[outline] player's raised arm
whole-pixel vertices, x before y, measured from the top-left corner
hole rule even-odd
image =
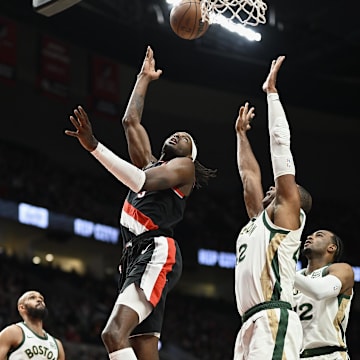
[[[247,131],[251,129],[251,122],[255,115],[254,111],[255,111],[254,107],[249,107],[249,103],[247,101],[242,107],[241,105],[235,127],[237,139],[237,161],[239,173],[242,182],[245,205],[249,218],[258,215],[263,209],[262,199],[264,197],[261,180],[261,170],[253,152],[252,148],[247,136]]]
[[[268,122],[270,141],[270,148],[273,172],[276,190],[275,203],[273,218],[275,224],[288,229],[297,229],[300,225],[300,211],[301,203],[300,194],[295,179],[295,166],[290,146],[290,130],[286,115],[280,100],[276,85],[278,73],[286,56],[279,56],[277,59],[272,61],[269,73],[263,85],[263,91],[267,94],[268,112]]]
[[[144,60],[133,89],[124,115],[122,119],[122,123],[125,133],[127,139],[129,155],[133,164],[140,168],[143,168],[156,158],[152,155],[152,152],[150,141],[147,132],[141,123],[147,89],[150,82],[159,78],[162,73],[162,70],[155,70],[155,60],[152,48],[148,46]]]

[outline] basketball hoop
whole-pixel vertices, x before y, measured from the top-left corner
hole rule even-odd
[[[202,20],[212,23],[216,15],[222,15],[230,20],[235,20],[239,21],[243,25],[247,25],[256,26],[259,24],[265,24],[266,22],[265,14],[267,9],[267,4],[262,0],[201,0],[202,14]]]

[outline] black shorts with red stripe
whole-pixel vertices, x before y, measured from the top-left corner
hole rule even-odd
[[[167,293],[177,284],[182,272],[182,258],[179,246],[173,238],[165,235],[159,230],[146,232],[134,238],[125,245],[121,262],[119,284],[119,292],[121,292],[129,285],[134,283],[142,289],[148,301],[153,305],[154,309],[150,315],[140,324],[134,330],[132,335],[152,333],[161,333]]]

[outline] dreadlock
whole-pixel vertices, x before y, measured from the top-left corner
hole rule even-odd
[[[203,165],[197,160],[196,159],[194,163],[195,169],[195,179],[196,177],[195,183],[195,187],[198,189],[208,184],[210,178],[214,178],[216,177],[217,169],[211,169],[207,168]]]

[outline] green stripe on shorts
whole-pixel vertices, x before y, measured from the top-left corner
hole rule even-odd
[[[276,337],[274,350],[272,358],[272,360],[282,360],[283,353],[284,349],[284,345],[286,333],[287,331],[289,314],[287,309],[281,307],[280,312],[280,318],[278,330]]]

